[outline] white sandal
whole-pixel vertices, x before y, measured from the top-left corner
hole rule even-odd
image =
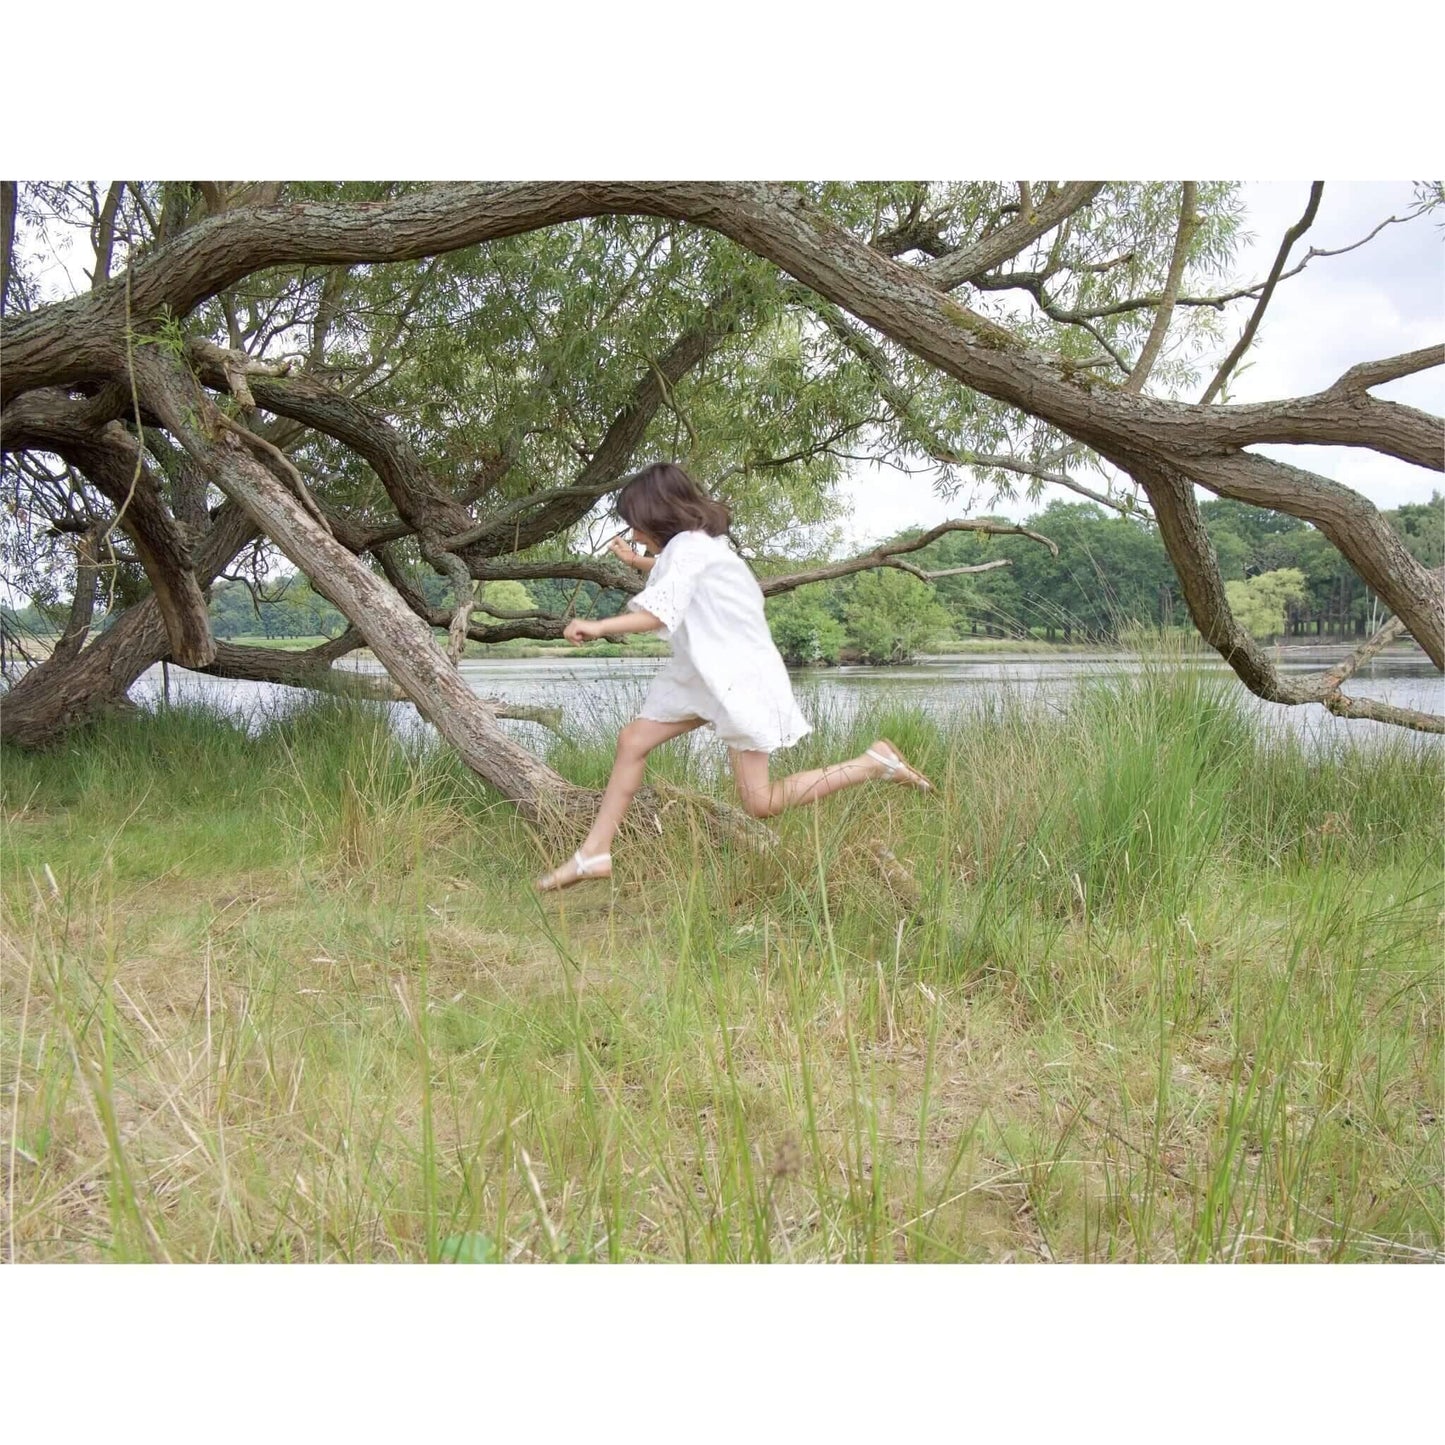
[[[881,763],[885,768],[885,781],[902,781],[922,792],[932,792],[932,786],[928,779],[911,767],[900,754],[890,757],[870,748],[865,751],[865,755]]]
[[[561,891],[593,878],[609,877],[611,873],[598,875],[595,871],[603,862],[610,866],[611,862],[610,852],[589,857],[583,854],[579,848],[569,861],[574,864],[577,873],[572,878],[548,885],[548,881],[560,870],[556,869],[537,881],[536,887],[540,892]]]

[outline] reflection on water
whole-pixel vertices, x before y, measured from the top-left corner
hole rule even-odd
[[[797,671],[792,678],[801,707],[812,717],[848,718],[861,706],[884,703],[917,708],[942,717],[969,711],[982,700],[1015,698],[1030,705],[1061,708],[1080,683],[1092,677],[1133,673],[1153,665],[1130,653],[995,654],[928,658],[906,667],[848,667]],[[553,658],[463,661],[461,672],[476,693],[518,703],[559,707],[569,731],[614,730],[634,714],[652,677],[666,662],[653,658],[588,659],[563,656]],[[1421,651],[1403,649],[1386,653],[1356,675],[1346,690],[1351,694],[1437,714],[1445,712],[1445,681]],[[1336,740],[1399,734],[1399,729],[1365,720],[1335,718],[1318,706],[1290,707],[1264,702],[1235,684],[1263,728],[1295,732],[1322,746]],[[249,715],[274,710],[302,693],[271,685],[210,678],[171,668],[172,700],[199,699]],[[1280,649],[1277,666],[1286,674],[1318,673],[1349,650],[1335,646]],[[160,667],[152,668],[131,691],[137,702],[152,703],[161,695]],[[402,730],[423,726],[410,704],[396,704],[393,709]],[[1221,661],[1203,654],[1182,664],[1231,677]],[[535,734],[534,724],[506,724],[520,736]],[[360,671],[380,671],[375,663],[357,662]],[[1427,739],[1439,746],[1441,734]]]

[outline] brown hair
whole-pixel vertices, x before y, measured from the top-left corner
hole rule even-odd
[[[707,496],[682,468],[672,463],[656,463],[643,469],[630,478],[619,491],[615,506],[616,513],[633,528],[646,532],[662,547],[683,531],[700,530],[714,536],[726,535],[730,522],[730,511],[725,505]]]

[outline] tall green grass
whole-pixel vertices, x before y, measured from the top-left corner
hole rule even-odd
[[[780,762],[810,768],[888,736],[938,784],[932,797],[874,784],[776,820],[777,846],[764,853],[715,845],[682,827],[620,842],[617,879],[542,901],[529,890],[543,844],[444,749],[396,739],[384,709],[330,699],[244,727],[198,709],[115,719],[50,755],[4,753],[0,1015],[7,1259],[339,1260],[1413,1260],[1441,1255],[1441,750],[1406,735],[1323,751],[1259,735],[1223,683],[1164,660],[1085,689],[1062,716],[1004,697],[946,720],[883,708],[850,721],[831,717]],[[698,734],[654,756],[653,776],[728,796],[717,752]],[[569,778],[600,785],[618,718],[599,716],[590,735],[538,743]]]

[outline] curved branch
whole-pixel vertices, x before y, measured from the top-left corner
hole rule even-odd
[[[1297,223],[1286,232],[1272,268],[1256,306],[1238,342],[1221,365],[1200,400],[1201,404],[1209,404],[1224,385],[1232,371],[1251,343],[1274,292],[1293,245],[1313,224],[1323,192],[1324,182],[1313,182],[1305,212]]]
[[[1319,703],[1336,715],[1372,719],[1422,731],[1445,732],[1445,718],[1370,700],[1347,698],[1339,692],[1340,684],[1403,629],[1403,620],[1392,619],[1345,661],[1315,679],[1283,679],[1266,652],[1237,621],[1229,605],[1217,558],[1199,512],[1190,478],[1141,456],[1124,462],[1149,495],[1162,538],[1178,575],[1188,610],[1201,633],[1253,693],[1266,700],[1289,705]],[[1424,574],[1440,593],[1445,571]]]
[[[964,249],[947,254],[923,267],[922,272],[932,284],[944,291],[952,290],[1022,252],[1027,246],[1059,225],[1069,216],[1091,202],[1103,187],[1103,182],[1077,182],[1064,185],[1045,200],[1035,211],[1025,204],[1017,217],[992,235]]]
[[[1312,523],[1330,540],[1360,578],[1379,595],[1389,609],[1402,618],[1416,640],[1438,667],[1445,667],[1445,589],[1438,574],[1430,572],[1409,552],[1400,536],[1369,500],[1339,482],[1253,453],[1239,453],[1229,457],[1181,460],[1178,470],[1217,495],[1286,513]]]
[[[1133,368],[1123,386],[1125,392],[1140,393],[1162,348],[1173,313],[1193,237],[1200,223],[1196,208],[1197,182],[1187,181],[1183,183],[1179,219],[1173,252],[1163,294],[1148,336]]]
[[[964,383],[1049,422],[1098,450],[1156,445],[1187,452],[1276,440],[1365,446],[1415,461],[1426,452],[1417,412],[1402,419],[1381,411],[1359,413],[1343,426],[1317,406],[1298,410],[1285,437],[1250,423],[1277,420],[1292,402],[1260,408],[1192,406],[1125,394],[1020,341],[1012,333],[954,302],[917,270],[878,254],[790,188],[768,183],[618,183],[590,182],[438,186],[378,205],[303,205],[234,211],[200,223],[132,267],[138,316],[188,308],[251,270],[283,263],[405,260],[590,215],[652,213],[708,226],[788,271],[804,284]],[[118,281],[91,295],[8,320],[3,327],[6,364],[0,383],[6,393],[122,370],[123,318]]]
[[[1388,358],[1359,364],[1349,369],[1328,389],[1327,394],[1345,393],[1359,391],[1445,364],[1445,342]]]
[[[59,392],[32,393],[6,409],[0,421],[0,436],[6,449],[41,448],[53,451],[82,473],[117,509],[115,523],[130,537],[156,597],[177,662],[202,666],[215,654],[206,603],[194,570],[189,544],[168,508],[139,442],[116,420],[97,426],[94,419],[125,404],[116,387],[92,401],[73,401]]]
[[[1046,546],[1055,558],[1059,555],[1057,545],[1045,536],[1020,526],[983,520],[964,519],[947,521],[912,539],[881,545],[848,560],[800,572],[758,579],[764,595],[773,596],[813,582],[830,580],[863,571],[889,566],[908,571],[924,580],[965,572],[990,570],[1001,565],[1010,565],[1007,558],[976,566],[953,568],[931,573],[897,560],[902,555],[922,549],[947,533],[962,531],[979,532],[992,535],[1020,535]]]

